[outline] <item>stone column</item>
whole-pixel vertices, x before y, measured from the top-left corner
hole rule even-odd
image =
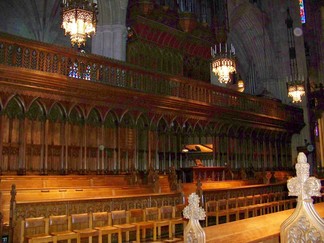
[[[98,26],[96,34],[92,39],[92,53],[119,60],[124,61],[126,60],[126,47],[127,33],[127,29],[125,25],[119,24],[114,24],[110,25],[106,25]]]

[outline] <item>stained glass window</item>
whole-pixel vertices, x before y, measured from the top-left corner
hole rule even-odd
[[[75,62],[70,68],[69,75],[69,77],[77,78],[82,79],[80,78],[87,80],[91,80],[91,66],[89,65],[87,65],[84,73],[82,74],[79,73],[79,68],[78,63]]]
[[[306,23],[306,18],[305,11],[304,2],[303,0],[299,0],[300,13],[301,21],[302,24]]]

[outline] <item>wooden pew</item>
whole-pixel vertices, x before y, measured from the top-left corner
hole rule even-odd
[[[21,221],[26,218],[37,217],[48,217],[52,215],[67,215],[84,213],[103,212],[110,212],[114,210],[127,210],[135,208],[160,207],[164,205],[171,205],[173,206],[182,203],[182,194],[177,192],[172,193],[152,193],[148,194],[126,195],[114,196],[98,198],[64,199],[59,199],[43,201],[27,201],[11,200],[10,214],[14,216],[10,220],[11,231],[10,235],[14,242],[19,242],[19,236]]]
[[[151,186],[143,185],[129,185],[128,175],[80,175],[58,176],[16,176],[0,176],[0,211],[3,215],[5,224],[9,222],[10,200],[10,196],[11,186],[15,183],[17,192],[17,200],[23,202],[40,201],[68,199],[74,200],[75,199],[98,198],[116,196],[121,196],[126,194],[133,195],[153,193],[153,189]]]
[[[154,192],[152,186],[140,185],[142,186],[136,185],[138,186],[114,187],[101,187],[97,186],[81,188],[65,188],[57,189],[59,188],[43,189],[17,189],[16,200],[20,202],[38,202],[55,201],[66,200],[107,198],[107,197],[131,195],[135,196],[145,194],[151,194]],[[4,216],[4,222],[9,222],[10,200],[10,191],[5,190],[1,192],[1,210]]]
[[[130,176],[128,175],[70,175],[68,176],[0,176],[0,190],[11,190],[12,184],[15,184],[17,189],[24,189],[61,188],[75,188],[80,187],[105,186],[125,186],[129,185],[127,178]]]
[[[0,198],[0,212],[2,212],[4,218],[4,222],[9,223],[10,197],[11,186],[15,183],[17,192],[17,201],[24,202],[55,200],[69,199],[73,200],[77,199],[96,198],[127,195],[133,195],[153,193],[153,189],[152,185],[129,185],[129,175],[91,175],[45,176],[39,176],[35,175],[31,176],[7,176],[0,176]],[[168,189],[164,186],[163,192],[170,192],[170,189]],[[162,176],[163,181],[168,180],[167,176]],[[167,181],[162,183],[167,186]]]

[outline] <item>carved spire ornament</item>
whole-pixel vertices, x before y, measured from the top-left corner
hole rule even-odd
[[[199,203],[200,199],[198,195],[195,193],[193,193],[189,195],[188,199],[189,205],[184,208],[183,213],[184,217],[190,221],[188,223],[184,230],[184,242],[187,243],[204,243],[206,242],[206,238],[205,233],[199,222],[199,220],[204,220],[206,216],[205,212],[203,208],[199,207]]]
[[[309,242],[324,242],[324,222],[314,208],[312,196],[321,196],[320,190],[321,188],[320,180],[313,177],[309,177],[309,166],[305,153],[299,153],[297,158],[296,171],[297,176],[288,180],[287,185],[289,192],[289,196],[297,196],[297,205],[295,210],[291,216],[282,223],[280,230],[280,238],[282,243],[288,242],[290,243]]]

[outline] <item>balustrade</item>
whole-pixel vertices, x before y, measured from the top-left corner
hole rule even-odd
[[[224,108],[236,110],[242,112],[248,112],[260,114],[279,120],[298,121],[303,120],[303,116],[301,112],[295,112],[299,109],[289,106],[283,105],[279,102],[261,99],[249,95],[236,92],[199,81],[171,75],[156,73],[118,61],[86,53],[78,52],[69,49],[12,36],[4,33],[0,33],[0,64],[7,66],[19,67],[34,70],[67,76],[73,78],[82,79],[114,86],[152,94],[183,98],[206,103]]]

